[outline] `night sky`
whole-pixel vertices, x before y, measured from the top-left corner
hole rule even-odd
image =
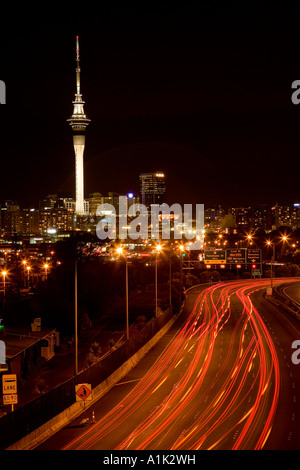
[[[7,104],[0,106],[0,146],[1,168],[0,201],[11,199],[18,200],[23,207],[38,206],[38,201],[49,193],[61,191],[74,195],[74,155],[71,129],[66,121],[72,114],[75,89],[75,40],[78,33],[80,41],[81,86],[87,117],[92,120],[87,132],[85,152],[85,196],[96,190],[105,196],[109,190],[122,194],[139,191],[139,176],[141,172],[164,171],[167,176],[167,202],[217,204],[225,207],[269,203],[299,202],[300,108],[291,102],[292,82],[300,78],[300,3],[278,2],[242,2],[239,8],[231,2],[210,1],[161,3],[99,2],[79,4],[80,14],[75,14],[77,4],[73,3],[68,12],[40,3],[41,7],[14,6],[15,11],[6,11],[2,5],[0,40],[0,79],[6,82]]]

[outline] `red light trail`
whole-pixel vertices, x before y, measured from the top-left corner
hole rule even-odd
[[[280,375],[279,364],[275,348],[267,328],[250,298],[252,293],[269,285],[270,280],[255,279],[216,284],[208,287],[197,296],[192,310],[182,328],[154,364],[128,395],[114,408],[83,434],[63,449],[99,449],[103,440],[126,426],[130,429],[126,436],[122,436],[114,449],[119,450],[170,449],[174,450],[245,449],[263,449],[271,431],[278,403],[280,388]],[[284,279],[290,282],[300,279]]]

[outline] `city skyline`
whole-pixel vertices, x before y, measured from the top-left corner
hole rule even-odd
[[[127,210],[134,204],[141,205],[150,217],[153,204],[153,197],[165,197],[165,186],[163,181],[149,180],[149,176],[163,175],[159,173],[154,175],[144,174],[140,176],[147,177],[142,186],[145,190],[139,197],[133,194],[121,195],[110,191],[107,195],[102,195],[98,192],[90,194],[85,200],[85,207],[86,215],[81,220],[80,226],[78,226],[76,214],[76,200],[61,194],[51,194],[38,201],[38,208],[26,208],[14,201],[7,201],[0,205],[0,232],[3,242],[11,242],[12,237],[33,237],[38,236],[40,241],[44,239],[49,241],[49,237],[60,238],[68,237],[78,229],[96,236],[98,224],[101,220],[105,222],[108,211],[116,214],[117,218],[121,220]],[[209,233],[220,234],[233,232],[246,233],[264,232],[267,234],[278,230],[284,233],[291,231],[299,232],[300,226],[300,202],[287,205],[269,205],[225,208],[220,205],[204,207],[203,220],[205,231]],[[178,220],[175,214],[179,214],[180,205],[176,204],[172,205],[164,204],[158,202],[161,212],[166,216],[174,211],[174,219]],[[194,223],[196,227],[196,213],[191,204],[180,208],[185,213],[184,219],[188,210],[193,212]],[[129,216],[128,221],[136,218]],[[153,209],[155,214],[157,209]]]
[[[219,5],[214,9],[205,4],[201,9],[200,26],[193,16],[193,8],[177,8],[164,5],[143,10],[118,7],[104,9],[102,17],[84,17],[74,22],[59,20],[26,24],[17,21],[12,31],[5,31],[2,76],[7,88],[7,103],[0,108],[2,155],[2,170],[7,176],[0,187],[0,200],[16,199],[28,206],[48,193],[65,191],[75,195],[75,173],[72,141],[65,124],[73,94],[74,56],[74,38],[80,35],[84,72],[82,78],[88,114],[93,122],[88,131],[88,144],[85,150],[85,193],[114,191],[123,194],[137,190],[139,174],[161,168],[168,174],[168,202],[215,204],[244,206],[249,201],[257,204],[298,202],[299,197],[296,168],[299,151],[297,132],[300,120],[298,108],[291,101],[291,84],[297,77],[298,69],[294,59],[296,29],[288,28],[294,20],[287,11],[261,8],[259,17],[255,9],[249,8],[246,15],[240,10],[233,12]],[[26,118],[17,126],[19,109],[26,109]],[[28,46],[24,49],[18,47],[21,36]],[[275,28],[282,25],[280,34]],[[99,20],[102,28],[95,28]],[[18,138],[13,138],[17,128]]]

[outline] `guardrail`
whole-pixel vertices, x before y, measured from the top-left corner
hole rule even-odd
[[[64,383],[24,405],[5,415],[0,418],[0,451],[5,449],[35,430],[68,408],[76,401],[75,390],[75,385],[82,383],[89,383],[93,389],[106,380],[114,371],[120,367],[148,342],[171,318],[173,315],[172,309],[167,309],[163,314],[156,318],[154,318],[136,335],[130,338],[118,348],[98,362],[85,369],[76,376],[70,379]]]
[[[280,307],[282,308],[288,313],[298,320],[300,320],[300,304],[290,297],[283,293],[277,290],[281,286],[277,286],[273,288],[273,293],[272,297],[276,300]],[[268,296],[268,301],[269,300],[274,300]]]

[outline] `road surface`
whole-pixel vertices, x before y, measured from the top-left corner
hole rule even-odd
[[[283,289],[286,295],[295,301],[300,305],[300,284],[296,284],[298,283],[287,286]]]
[[[186,310],[168,333],[130,373],[94,406],[96,423],[81,427],[82,416],[41,445],[37,449],[118,450],[144,450],[275,449],[300,449],[297,429],[299,425],[300,367],[291,362],[291,343],[300,337],[299,322],[280,310],[264,297],[269,281],[265,279],[255,279],[222,283],[194,288],[188,295]],[[293,282],[300,279],[286,279],[274,283]]]

